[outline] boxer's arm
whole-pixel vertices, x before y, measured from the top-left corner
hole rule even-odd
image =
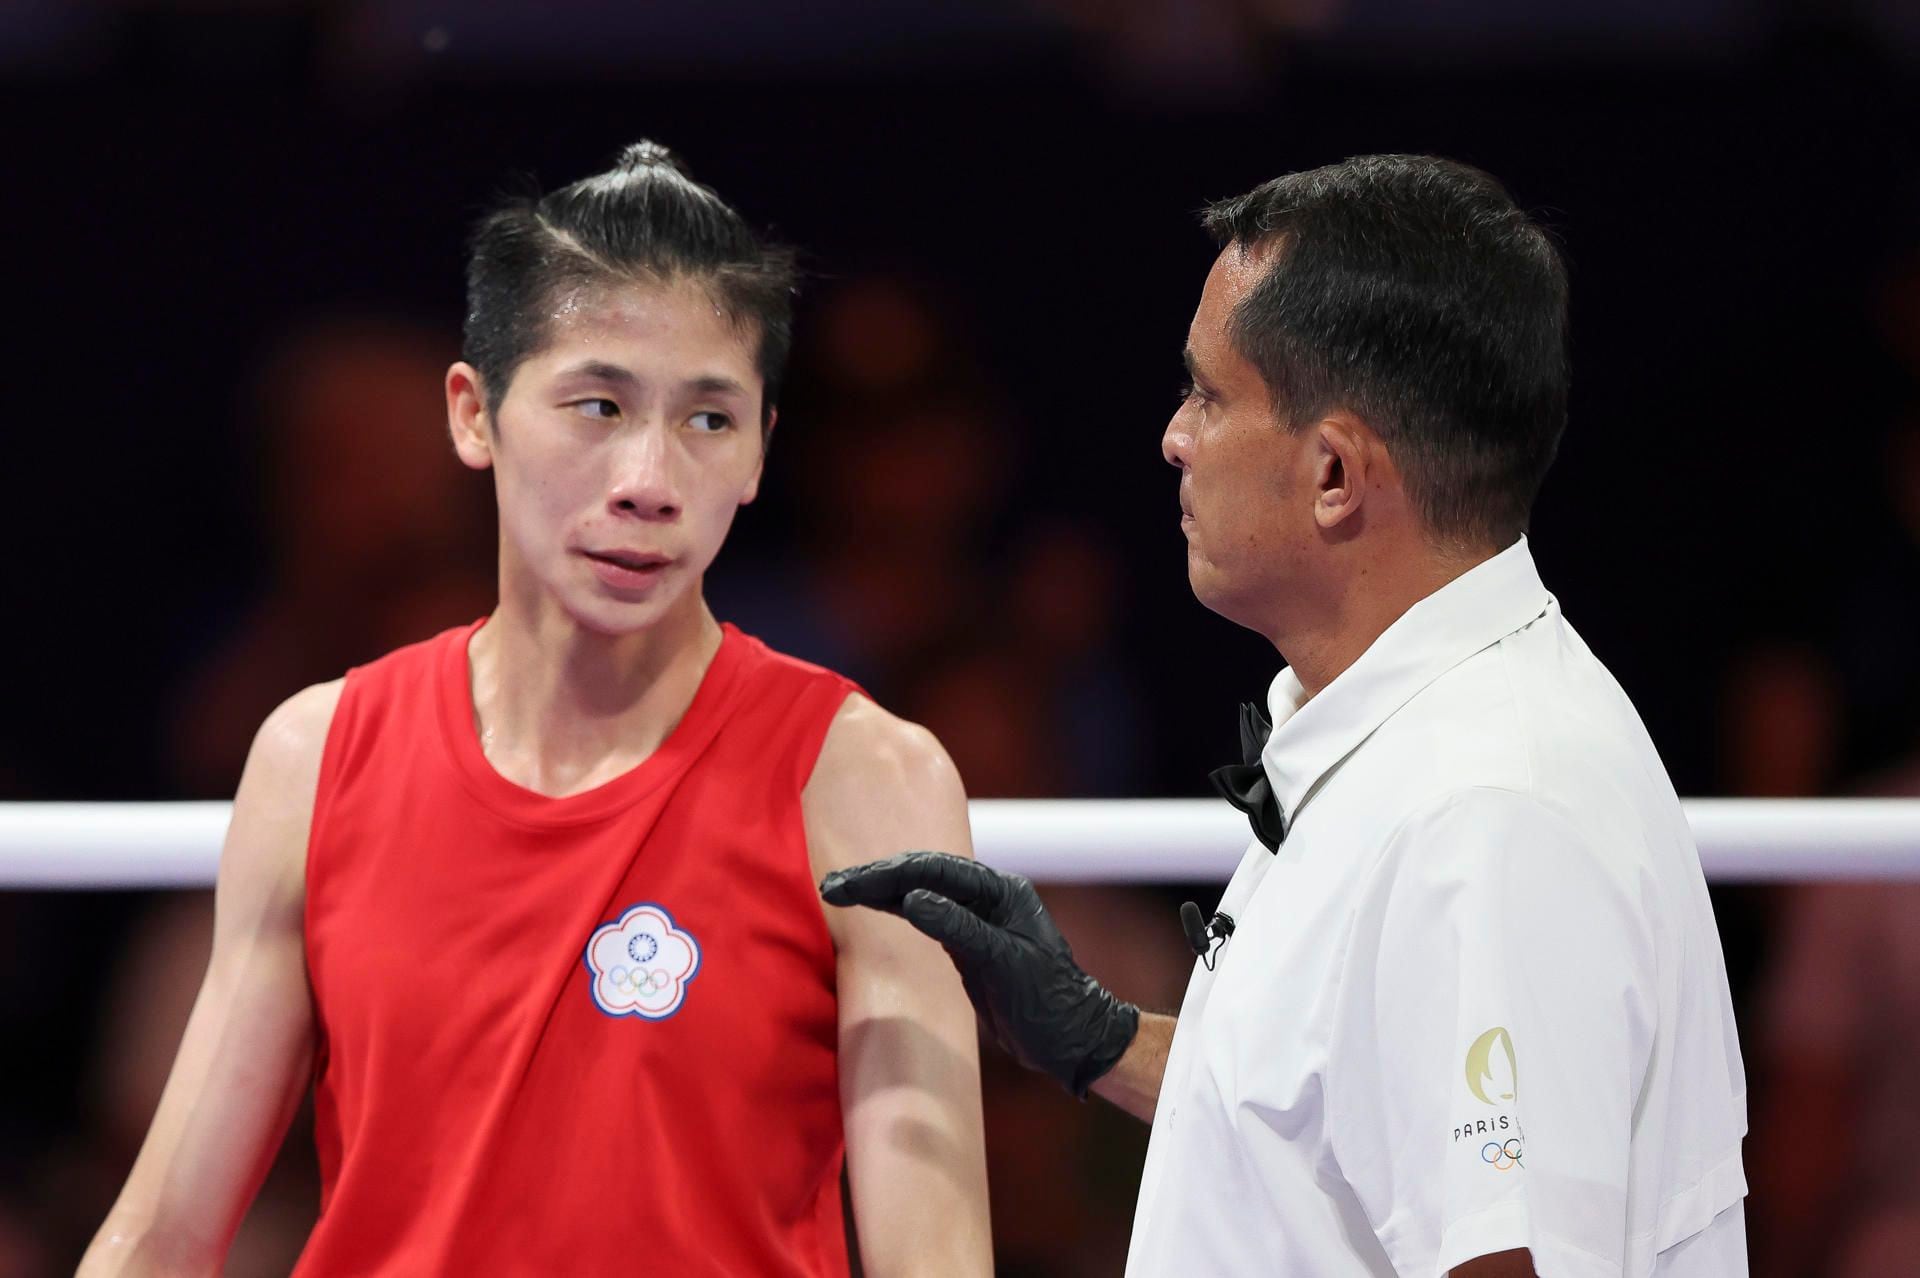
[[[907,1274],[989,1274],[992,1267],[975,1017],[957,974],[941,948],[899,919],[872,910],[825,912],[838,954],[840,1076],[853,1210],[864,1272],[876,1278]],[[907,847],[935,847],[971,857],[965,795],[959,776],[937,740],[858,695],[849,697],[836,717],[802,799],[815,876]]]
[[[300,692],[268,717],[254,741],[234,804],[216,883],[214,936],[210,962],[152,1125],[123,1190],[79,1265],[81,1278],[111,1275],[211,1275],[220,1272],[233,1236],[269,1167],[309,1078],[314,1048],[314,1022],[303,949],[304,874],[308,835],[322,751],[341,687],[338,681]]]

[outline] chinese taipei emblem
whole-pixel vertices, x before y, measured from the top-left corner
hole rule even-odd
[[[686,987],[699,970],[700,952],[694,936],[676,926],[670,914],[658,904],[642,903],[628,908],[617,921],[602,925],[593,934],[585,949],[584,962],[590,973],[592,997],[600,1010],[610,1016],[635,1016],[648,1020],[664,1020],[678,1011],[685,997]]]

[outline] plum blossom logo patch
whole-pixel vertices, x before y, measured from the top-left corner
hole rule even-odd
[[[593,933],[583,957],[592,978],[591,993],[598,1008],[609,1016],[633,1015],[648,1020],[663,1020],[678,1011],[685,997],[686,987],[699,970],[700,952],[694,936],[676,926],[670,914],[658,904],[642,903],[628,908],[616,922],[604,924]]]

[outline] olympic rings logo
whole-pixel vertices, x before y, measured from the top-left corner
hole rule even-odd
[[[646,997],[667,989],[673,984],[673,978],[662,970],[637,967],[630,969],[624,966],[616,966],[607,973],[607,979],[614,989],[622,993],[632,993]]]
[[[1522,1165],[1521,1158],[1523,1146],[1520,1138],[1510,1138],[1504,1142],[1489,1142],[1483,1146],[1481,1153],[1483,1161],[1493,1166],[1496,1170],[1505,1171]]]

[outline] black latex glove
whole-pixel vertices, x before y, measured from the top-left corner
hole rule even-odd
[[[902,917],[946,948],[975,1007],[1002,1045],[1024,1065],[1051,1076],[1079,1097],[1118,1062],[1137,1032],[1139,1009],[1115,997],[1074,963],[1070,949],[1027,878],[998,872],[971,860],[936,852],[912,852],[828,874],[819,887],[825,900],[837,906],[865,905]]]

